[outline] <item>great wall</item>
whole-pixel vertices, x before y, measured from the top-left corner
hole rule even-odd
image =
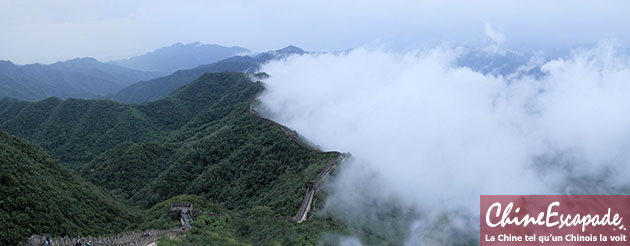
[[[87,245],[88,240],[92,242],[92,245],[99,246],[146,246],[155,243],[164,237],[172,237],[176,236],[177,232],[181,231],[181,227],[176,229],[166,230],[153,230],[124,234],[120,234],[106,237],[100,236],[92,237],[94,236],[76,237],[65,237],[51,238],[51,245],[56,246],[74,246],[78,239],[82,245]],[[31,236],[27,241],[26,245],[31,246],[41,246],[45,239],[45,235],[40,235],[36,236]],[[149,233],[149,236],[142,237],[144,232]]]
[[[74,246],[78,239],[82,245],[87,245],[87,242],[92,242],[91,245],[98,246],[138,246],[157,245],[157,241],[165,237],[176,237],[178,232],[189,230],[191,227],[189,223],[189,218],[194,218],[196,215],[192,203],[176,203],[170,205],[170,213],[172,218],[180,220],[183,228],[180,227],[167,230],[148,230],[123,234],[119,234],[111,236],[103,236],[63,237],[51,238],[51,245],[56,246]],[[47,237],[44,235],[33,235],[27,239],[26,246],[41,246]]]
[[[328,163],[315,179],[306,184],[306,189],[304,199],[295,216],[291,217],[291,221],[299,223],[306,221],[308,217],[308,213],[311,209],[314,201],[315,195],[322,182],[329,174],[344,158],[342,153],[335,151],[322,151],[316,148],[310,146],[300,139],[299,135],[293,130],[281,124],[258,115],[254,109],[254,105],[256,101],[256,96],[249,101],[249,114],[253,117],[272,124],[282,129],[292,141],[296,143],[302,147],[315,152],[320,155],[336,154],[338,157],[334,160]],[[150,246],[157,245],[157,241],[164,237],[175,237],[183,228],[175,228],[168,230],[152,230],[123,234],[119,234],[107,237],[99,236],[94,237],[90,236],[84,237],[65,237],[51,238],[52,245],[59,246],[74,246],[78,238],[84,244],[89,241],[98,246]],[[178,214],[185,231],[191,228],[189,222],[191,217],[195,217],[194,211],[191,204],[171,204],[170,211],[174,219]],[[27,246],[41,246],[45,239],[45,235],[33,235],[27,239]],[[149,236],[142,237],[145,232],[149,232]]]
[[[327,164],[325,168],[319,173],[315,180],[310,181],[306,186],[306,192],[302,203],[297,213],[292,220],[299,223],[305,221],[314,201],[315,195],[320,186],[321,183],[329,174],[343,159],[343,154],[337,151],[322,151],[307,144],[300,138],[297,132],[285,126],[270,119],[260,116],[254,109],[254,105],[256,102],[256,98],[252,98],[249,103],[249,109],[248,111],[250,115],[256,118],[270,123],[280,128],[288,135],[290,139],[304,148],[315,152],[321,155],[336,154],[337,158]]]

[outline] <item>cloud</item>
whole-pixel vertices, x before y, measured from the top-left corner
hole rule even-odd
[[[294,129],[314,143],[327,150],[336,150],[352,153],[352,158],[341,165],[339,173],[331,182],[325,212],[339,217],[355,228],[366,228],[399,244],[426,242],[452,243],[453,238],[463,240],[479,237],[474,229],[478,226],[478,198],[480,194],[512,194],[613,193],[627,185],[630,140],[630,99],[630,66],[627,57],[618,55],[614,45],[603,44],[594,49],[576,52],[569,58],[549,61],[540,68],[548,74],[541,79],[486,75],[453,64],[460,53],[450,49],[440,48],[403,53],[396,53],[379,50],[358,49],[344,54],[327,54],[296,56],[264,65],[262,69],[272,76],[265,81],[266,91],[260,98],[270,117]]]
[[[493,26],[488,23],[486,23],[485,26],[485,32],[486,36],[492,40],[495,44],[500,45],[504,43],[505,41],[505,35],[501,32],[497,31]]]
[[[483,51],[493,55],[505,55],[506,51],[502,46],[505,41],[505,35],[501,32],[495,29],[491,24],[487,23],[485,25],[485,34],[493,43],[490,45],[484,48]]]

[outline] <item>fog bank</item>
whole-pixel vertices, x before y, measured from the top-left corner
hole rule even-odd
[[[260,98],[269,117],[292,128],[324,150],[335,150],[352,153],[352,158],[341,165],[338,175],[330,181],[325,212],[343,218],[346,223],[371,230],[395,242],[408,244],[453,243],[449,240],[477,240],[478,214],[479,194],[561,194],[620,193],[627,184],[630,138],[630,68],[627,56],[619,54],[614,43],[603,43],[596,48],[576,51],[568,58],[556,58],[539,67],[545,76],[539,77],[482,74],[465,67],[456,66],[456,59],[464,54],[461,49],[438,48],[402,53],[394,53],[376,49],[358,49],[342,54],[323,54],[296,56],[264,65],[261,70],[271,75],[265,82],[266,91]]]

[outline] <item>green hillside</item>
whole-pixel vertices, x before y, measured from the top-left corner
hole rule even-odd
[[[184,139],[177,145],[181,146],[166,169],[161,171],[159,177],[154,179],[139,192],[134,195],[132,199],[147,206],[179,194],[200,194],[211,201],[219,203],[229,209],[242,209],[260,205],[266,205],[287,216],[295,214],[302,200],[305,184],[316,176],[327,163],[336,157],[336,155],[321,156],[294,143],[279,129],[270,124],[251,117],[247,114],[248,105],[246,103],[226,117],[215,122],[200,123],[200,127],[178,131],[172,134],[173,139]],[[102,164],[101,166],[111,167],[128,163],[124,162]],[[110,152],[109,156],[122,156],[118,153]],[[100,174],[112,172],[104,170],[96,173]],[[93,161],[88,168],[98,163]],[[91,173],[83,172],[89,178]]]
[[[245,209],[257,206],[267,206],[283,216],[291,216],[296,213],[304,194],[304,188],[335,155],[319,155],[291,141],[283,131],[269,123],[250,116],[248,112],[250,100],[262,90],[260,82],[252,82],[247,75],[240,73],[210,73],[180,88],[164,99],[145,104],[125,104],[101,100],[63,100],[52,98],[34,103],[26,103],[6,98],[0,101],[0,129],[39,144],[61,162],[75,168],[88,180],[112,191],[117,195],[146,208],[174,196],[182,194],[197,194],[228,209]]]
[[[168,210],[171,203],[191,202],[199,215],[192,223],[193,228],[184,238],[164,239],[160,241],[159,246],[180,245],[215,245],[219,246],[236,245],[319,245],[324,241],[321,236],[330,233],[342,234],[347,230],[337,222],[330,219],[322,219],[316,218],[299,224],[285,219],[266,206],[256,206],[237,212],[225,209],[219,205],[208,201],[202,197],[191,195],[181,195],[159,203],[146,211],[144,218],[139,224],[141,229],[156,228],[166,229],[178,226],[177,221],[171,220]]]
[[[38,233],[49,233],[53,236],[74,235],[92,235],[114,233],[122,231],[134,218],[126,206],[119,202],[114,201],[112,197],[100,188],[90,184],[74,172],[53,160],[40,148],[16,137],[0,132],[0,187],[0,229],[0,245],[14,245],[25,241],[26,237]]]
[[[165,98],[146,104],[126,104],[103,100],[86,100],[49,98],[38,102],[24,102],[8,98],[0,99],[0,129],[38,144],[62,163],[74,168],[86,180],[111,192],[118,201],[148,210],[128,225],[129,216],[122,211],[126,206],[112,201],[111,196],[90,184],[63,183],[69,174],[72,179],[82,180],[77,174],[47,158],[48,162],[67,173],[63,178],[29,175],[71,189],[96,191],[89,194],[77,194],[74,201],[103,200],[108,202],[88,203],[89,209],[65,204],[51,213],[60,218],[79,218],[79,222],[58,222],[50,217],[40,216],[52,224],[27,224],[28,229],[10,230],[11,238],[22,238],[34,233],[46,232],[59,223],[67,223],[52,233],[77,235],[86,233],[103,234],[122,231],[126,229],[171,228],[178,225],[168,215],[168,204],[185,198],[193,203],[202,213],[185,241],[165,241],[166,244],[193,245],[212,240],[221,245],[266,245],[279,243],[287,245],[307,245],[315,243],[321,234],[331,230],[339,231],[337,223],[317,219],[299,224],[285,220],[295,215],[302,201],[306,186],[332,160],[337,158],[336,154],[319,154],[294,142],[277,126],[249,115],[249,104],[263,88],[260,82],[253,82],[246,73],[207,73],[193,82],[178,89]],[[9,219],[20,219],[15,224],[33,222],[40,212],[17,216],[3,215],[3,223]],[[5,182],[3,177],[1,189],[15,192],[30,184]],[[40,191],[26,191],[29,197],[24,202],[38,204],[45,195]],[[16,209],[3,207],[3,211],[12,211]],[[10,143],[13,148],[21,145]]]
[[[69,99],[64,101],[57,98],[50,98],[38,102],[26,103],[5,97],[0,102],[0,129],[40,145],[56,159],[73,167],[78,167],[90,161],[98,155],[126,141],[135,142],[164,140],[169,133],[183,126],[196,117],[206,114],[215,114],[217,118],[224,116],[235,101],[245,101],[254,96],[262,87],[256,83],[252,83],[244,74],[228,73],[206,74],[196,83],[175,92],[169,97],[152,103],[140,105],[126,104],[104,100],[91,100]]]

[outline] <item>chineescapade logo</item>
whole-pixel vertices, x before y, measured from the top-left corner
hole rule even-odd
[[[555,245],[629,245],[627,236],[630,231],[626,230],[630,219],[630,196],[622,195],[532,195],[527,196],[507,195],[481,195],[480,200],[480,245],[544,245],[548,246]]]

